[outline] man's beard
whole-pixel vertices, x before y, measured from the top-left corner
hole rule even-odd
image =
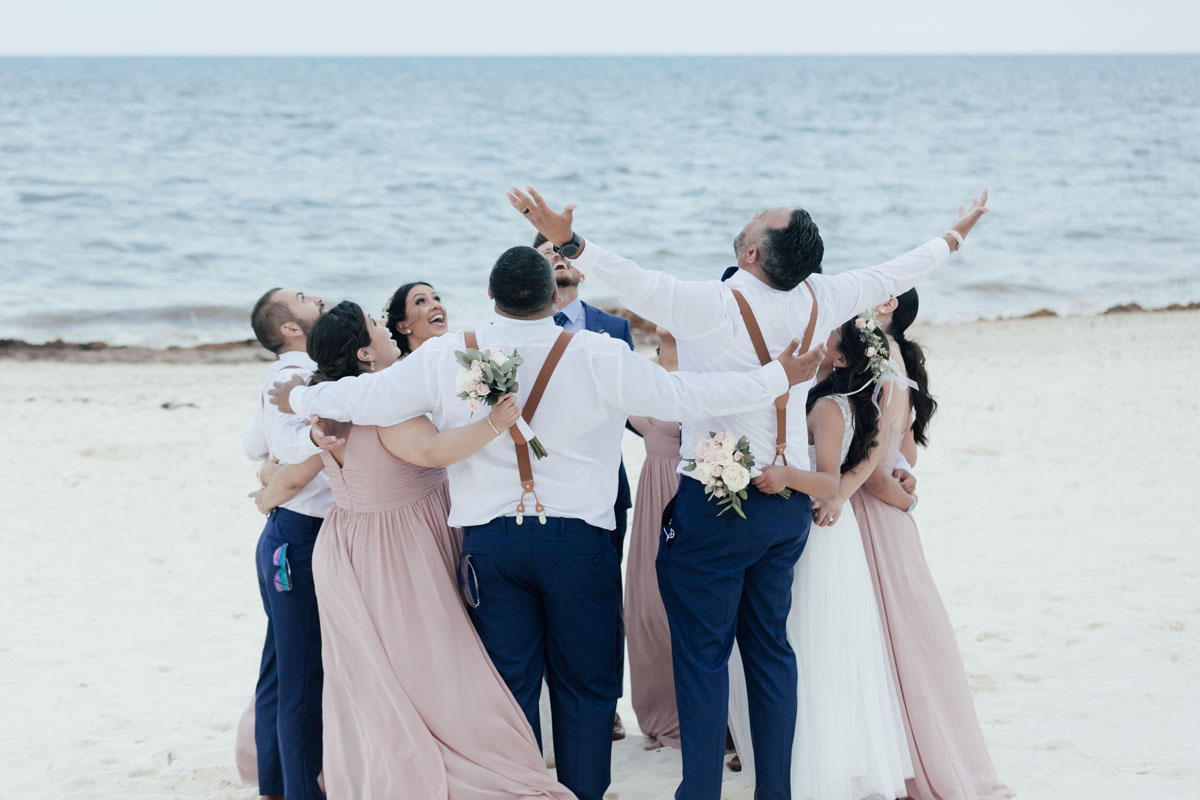
[[[579,280],[573,279],[570,273],[564,271],[561,275],[555,275],[556,285],[560,288],[567,288],[579,286]]]

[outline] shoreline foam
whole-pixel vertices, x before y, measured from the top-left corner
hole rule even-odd
[[[73,342],[60,339],[41,343],[12,338],[0,338],[0,360],[31,361],[48,361],[72,363],[241,363],[273,360],[254,339],[157,348],[134,345],[111,345],[103,341]],[[1185,304],[1177,303],[1157,308],[1145,308],[1136,303],[1120,304],[1093,315],[1065,315],[1045,308],[1019,316],[961,322],[917,323],[922,328],[943,328],[1042,318],[1071,319],[1088,318],[1127,313],[1155,313],[1200,310],[1200,301]],[[623,308],[601,307],[604,311],[629,319],[636,347],[639,351],[655,349],[657,342],[654,324]]]

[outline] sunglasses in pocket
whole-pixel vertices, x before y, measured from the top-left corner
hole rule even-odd
[[[287,554],[288,544],[283,544],[275,550],[273,557],[273,563],[276,567],[276,571],[274,577],[274,587],[277,592],[284,592],[291,591],[293,587],[290,565],[287,558]]]

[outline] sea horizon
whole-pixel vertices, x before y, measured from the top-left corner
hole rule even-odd
[[[0,305],[0,338],[168,346],[245,340],[249,308],[262,291],[277,284],[358,302],[377,314],[398,284],[429,279],[444,296],[455,329],[490,318],[483,282],[496,254],[534,234],[502,197],[509,184],[534,184],[553,204],[578,203],[577,230],[608,248],[685,279],[714,278],[733,260],[731,241],[752,213],[773,205],[804,206],[822,229],[829,273],[884,261],[946,230],[958,206],[988,185],[993,209],[961,251],[922,284],[922,319],[933,323],[1017,317],[1039,310],[1088,315],[1131,302],[1152,309],[1200,300],[1194,177],[1200,159],[1186,143],[1200,127],[1200,57],[1196,54],[728,54],[715,55],[137,55],[0,55],[0,275],[10,302]],[[585,301],[612,304],[601,286],[584,283]]]

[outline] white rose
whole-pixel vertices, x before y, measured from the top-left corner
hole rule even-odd
[[[696,464],[696,468],[690,473],[696,478],[703,483],[707,483],[707,482],[711,476],[711,465],[706,462],[698,462]]]
[[[731,457],[736,448],[737,442],[732,436],[727,436],[721,443],[722,450]]]
[[[731,492],[738,492],[746,488],[749,482],[750,478],[749,472],[738,463],[734,463],[724,469],[722,476],[724,482]]]
[[[502,366],[508,359],[503,350],[501,348],[488,348],[488,355],[491,362],[498,366]]]
[[[456,393],[461,393],[468,392],[473,386],[475,382],[472,375],[471,371],[466,369],[460,369],[456,375],[455,382]]]

